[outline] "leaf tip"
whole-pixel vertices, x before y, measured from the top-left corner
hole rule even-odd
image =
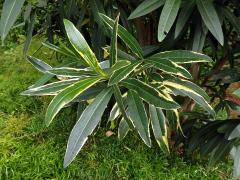
[[[70,161],[65,157],[67,156],[65,156],[63,164],[63,167],[66,168],[70,165],[71,161]]]
[[[134,18],[133,14],[129,14],[131,15],[126,19],[129,20],[135,19]]]
[[[29,95],[29,90],[27,90],[20,93],[21,96],[25,96]]]

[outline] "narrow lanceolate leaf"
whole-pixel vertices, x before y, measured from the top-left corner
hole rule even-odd
[[[181,4],[181,0],[166,0],[165,4],[161,13],[159,22],[158,27],[158,40],[159,42],[163,41],[166,36],[170,30],[176,18]]]
[[[105,77],[105,74],[100,67],[96,58],[94,54],[90,48],[86,41],[82,35],[73,24],[68,20],[64,19],[64,23],[68,38],[69,38],[69,40],[75,49],[79,54],[91,68],[101,75],[104,75]]]
[[[123,118],[122,118],[119,124],[118,131],[118,137],[120,140],[124,139],[124,138],[127,134],[130,129],[128,124],[126,120]]]
[[[183,134],[182,130],[180,120],[179,114],[177,110],[170,110],[166,111],[166,117],[168,121],[171,128],[176,130],[180,130]]]
[[[207,0],[200,0],[196,1],[198,9],[205,24],[209,30],[222,46],[224,43],[224,38],[222,29],[219,17],[218,16],[216,10],[214,6],[213,1]]]
[[[27,60],[38,70],[41,72],[45,73],[47,71],[51,70],[52,68],[51,66],[41,60],[31,56],[27,56]]]
[[[68,141],[67,148],[65,155],[64,162],[64,167],[66,167],[71,163],[87,140],[89,135],[91,135],[91,134],[96,127],[97,125],[100,121],[104,111],[112,95],[112,91],[111,88],[109,88],[104,90],[99,94],[97,96],[91,104],[85,109],[77,122],[73,128]]]
[[[136,57],[131,55],[130,54],[123,51],[119,49],[117,49],[117,54],[119,59],[125,59],[133,61],[136,60]],[[102,48],[107,52],[105,53],[110,53],[110,47],[109,46]]]
[[[188,20],[191,15],[193,11],[195,6],[195,2],[194,1],[191,1],[187,2],[185,6],[182,8],[180,13],[179,14],[176,25],[175,32],[175,38],[179,36],[179,35],[183,29]]]
[[[81,69],[66,67],[62,67],[60,68],[53,68],[48,71],[50,73],[58,76],[71,77],[79,77],[85,75],[97,75],[94,72],[86,69]]]
[[[210,113],[213,116],[215,116],[215,113],[212,107],[208,104],[207,100],[202,97],[202,96],[191,89],[187,88],[186,86],[180,85],[180,84],[168,81],[163,81],[164,85],[170,87],[176,95],[187,96],[191,98],[197,103]]]
[[[184,68],[173,62],[167,59],[158,59],[160,60],[155,59],[151,59],[149,60],[145,60],[145,62],[149,63],[154,65],[154,67],[166,73],[178,75],[186,78],[191,79],[192,77],[190,73]]]
[[[119,69],[123,68],[131,64],[131,62],[126,60],[122,60],[118,61],[109,69],[107,73],[108,73],[109,76],[111,76],[113,72],[114,72]]]
[[[164,115],[161,109],[156,107],[152,105],[149,105],[149,110],[152,127],[155,138],[157,142],[160,147],[164,152],[169,153],[169,149],[167,133],[167,129],[166,120]]]
[[[122,80],[126,78],[130,74],[141,64],[141,61],[137,61],[133,63],[132,64],[117,70],[112,74],[109,80],[108,84],[111,85],[118,83]]]
[[[229,136],[228,139],[228,140],[232,140],[236,138],[240,138],[240,125],[239,125],[237,126],[236,126]]]
[[[136,39],[123,27],[120,24],[118,27],[118,35],[131,50],[134,54],[135,53],[138,57],[143,58],[143,53],[140,45]],[[105,15],[100,13],[101,14],[99,14],[106,27],[107,28],[112,32],[114,25],[114,21]]]
[[[146,0],[142,2],[131,14],[128,19],[132,19],[143,16],[153,11],[162,6],[165,2],[165,0]]]
[[[233,172],[233,180],[237,180],[240,176],[240,145],[236,146],[233,146],[233,147],[230,153],[234,161]]]
[[[209,166],[217,165],[215,164],[224,158],[228,155],[233,145],[233,142],[231,141],[227,141],[226,139],[222,139],[222,141],[220,141],[218,145],[212,152],[210,156],[209,162]]]
[[[144,105],[141,99],[137,93],[133,91],[130,90],[128,93],[128,105],[129,115],[131,120],[138,132],[140,136],[144,142],[148,147],[151,147],[151,142],[149,128],[149,121],[145,110]]]
[[[121,112],[123,117],[129,124],[129,126],[130,124],[131,126],[130,121],[127,116],[126,110],[125,109],[122,95],[120,90],[118,86],[117,85],[113,85],[113,88],[114,96],[116,100],[118,106]]]
[[[59,81],[57,82],[51,83],[41,86],[32,88],[25,91],[21,93],[21,95],[36,96],[42,96],[51,95],[55,95],[60,91],[64,89],[68,86],[80,80],[78,79],[72,79],[70,80]]]
[[[80,118],[83,112],[87,106],[89,104],[85,101],[80,101],[79,103],[78,101],[77,114],[77,120]]]
[[[23,52],[23,54],[25,57],[27,53],[31,42],[34,28],[35,21],[35,17],[36,15],[35,11],[31,14],[30,23],[29,22],[28,27],[26,39],[24,45]]]
[[[193,43],[192,50],[196,52],[202,52],[205,42],[206,37],[208,30],[206,26],[200,22],[196,25],[196,28],[194,34]]]
[[[93,17],[94,15],[94,20],[98,23],[102,24],[101,25],[101,27],[103,23],[100,18],[99,13],[107,14],[106,13],[104,9],[104,5],[103,2],[102,2],[98,0],[90,0],[88,3],[90,7],[90,8],[92,11]]]
[[[188,63],[205,62],[210,62],[213,60],[208,56],[200,53],[192,52],[194,51],[180,50],[176,50],[172,51],[167,51],[159,53],[156,54],[148,58],[149,59],[157,60],[164,59],[168,59],[176,63],[181,64]]]
[[[98,84],[93,86],[89,88],[78,96],[79,97],[75,98],[75,101],[86,101],[94,98],[103,90],[107,87],[105,84],[100,84],[100,83]]]
[[[123,80],[120,84],[121,85],[124,87],[128,88],[128,89],[136,91],[142,99],[143,99],[150,104],[152,104],[158,107],[165,109],[176,109],[180,107],[177,103],[169,98],[168,98],[157,90],[149,85],[141,81],[134,79],[125,79],[127,80]]]
[[[114,24],[112,36],[111,40],[110,53],[110,67],[112,67],[117,61],[117,38],[118,28],[119,14],[116,19]]]
[[[108,118],[108,122],[113,121],[119,117],[121,113],[117,103],[115,103],[112,108],[110,112],[110,114]]]
[[[54,75],[47,73],[45,73],[35,84],[31,85],[28,89],[36,88],[37,87],[41,86],[45,84],[51,79],[55,76]]]
[[[3,7],[0,22],[0,34],[2,42],[2,44],[4,40],[17,19],[17,18],[21,11],[21,7],[22,8],[25,1],[26,0],[5,0],[3,4]]]
[[[210,98],[206,92],[205,90],[204,90],[200,87],[194,83],[193,83],[190,81],[185,80],[178,78],[176,78],[172,76],[168,78],[167,81],[168,81],[179,84],[188,88],[189,89],[193,90],[194,91],[198,94],[202,96],[205,100],[206,99],[207,102],[209,102]]]
[[[238,34],[240,37],[240,28],[239,23],[240,25],[240,20],[235,16],[233,12],[229,11],[231,10],[227,8],[229,7],[225,7],[221,8],[221,9],[224,15],[228,20],[231,24],[232,26]]]
[[[57,114],[63,107],[74,99],[78,96],[83,92],[93,85],[98,82],[101,78],[97,77],[89,77],[84,79],[83,79],[73,84],[66,88],[62,91],[56,96],[53,99],[49,105],[47,110],[45,119],[47,127],[50,124],[53,119]]]
[[[109,121],[113,121],[121,115],[121,112],[119,107],[118,106],[117,101],[113,106],[110,112],[110,114],[108,120]],[[123,101],[124,105],[124,108],[127,108],[127,93],[124,93],[122,96]]]
[[[46,42],[41,43],[46,47],[48,47],[48,48],[53,50],[61,54],[75,59],[80,59],[76,57],[74,53],[69,50],[67,50],[61,47],[59,47],[53,44]]]

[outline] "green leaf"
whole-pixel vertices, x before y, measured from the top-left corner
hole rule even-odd
[[[108,73],[109,76],[111,76],[113,72],[114,72],[119,69],[123,68],[131,64],[131,62],[126,60],[120,60],[118,61],[109,69],[107,73]]]
[[[143,53],[140,45],[136,39],[123,27],[120,24],[118,27],[118,35],[124,42],[132,51],[134,53],[140,58],[143,58]],[[105,15],[100,13],[101,14],[99,14],[107,29],[108,29],[112,32],[114,25],[114,21]]]
[[[215,116],[215,113],[212,107],[208,104],[207,100],[202,97],[202,96],[191,89],[183,85],[176,83],[168,81],[164,81],[163,84],[166,86],[170,87],[176,95],[187,96],[191,98],[197,103],[210,113],[213,116]]]
[[[88,104],[86,101],[80,101],[78,102],[77,113],[77,120],[80,118],[83,112],[86,108]]]
[[[232,13],[228,7],[222,7],[221,10],[222,11],[224,15],[228,20],[231,24],[234,29],[235,29],[238,34],[239,36],[240,34],[240,28],[239,23],[240,25],[240,20],[235,16],[233,12]]]
[[[68,50],[62,47],[59,47],[53,44],[46,42],[42,42],[42,43],[45,47],[49,47],[48,48],[53,50],[63,55],[70,57],[74,59],[78,60],[80,59],[76,57],[74,53],[70,50]]]
[[[110,64],[109,60],[106,60],[99,63],[99,64],[102,69],[109,69],[110,68]],[[87,69],[89,69],[88,67]]]
[[[134,79],[128,79],[124,80],[119,84],[131,90],[133,90],[137,92],[141,98],[142,98],[147,102],[156,106],[164,109],[175,109],[180,107],[178,104],[169,98],[168,98],[157,90],[149,85],[141,81]]]
[[[180,119],[179,114],[177,110],[169,110],[167,111],[166,112],[166,117],[169,123],[171,128],[176,130],[180,129],[180,130],[183,134],[181,127]]]
[[[226,154],[227,156],[228,154],[232,148],[233,143],[232,141],[228,141],[224,139],[222,139],[222,140],[219,144],[214,150],[211,154],[209,162],[209,166],[212,166],[216,164],[216,163],[224,158],[225,158]]]
[[[34,27],[35,22],[35,18],[36,14],[35,11],[31,14],[30,23],[28,25],[27,35],[26,38],[24,45],[23,51],[23,55],[26,56],[27,52],[28,52],[29,48],[32,38]]]
[[[201,151],[201,156],[207,156],[208,153],[212,152],[217,145],[222,141],[222,137],[218,135],[214,136],[214,137],[210,139],[205,142],[201,146],[200,153]]]
[[[54,77],[54,75],[47,73],[45,73],[35,84],[31,85],[28,89],[35,88],[43,85],[48,82],[48,81]]]
[[[192,50],[198,52],[202,52],[205,42],[206,37],[208,30],[205,25],[200,22],[196,25],[196,28],[194,34],[193,43]]]
[[[151,142],[149,128],[149,121],[145,110],[144,105],[141,99],[137,93],[133,91],[130,90],[128,93],[128,105],[129,115],[132,122],[136,128],[140,136],[144,142],[148,147],[151,147]]]
[[[229,136],[228,139],[229,140],[235,139],[236,138],[240,138],[240,125],[239,125],[237,126],[236,126]]]
[[[98,84],[97,84],[89,88],[85,91],[81,93],[78,97],[73,100],[77,101],[87,101],[93,99],[103,90],[107,87],[106,84],[100,83]]]
[[[117,61],[117,36],[118,30],[119,14],[116,19],[114,24],[112,36],[111,40],[110,53],[110,67],[112,67]]]
[[[94,17],[94,20],[102,26],[103,26],[103,22],[101,20],[101,16],[100,18],[99,13],[106,14],[105,9],[104,11],[104,6],[103,2],[102,2],[98,0],[90,0],[89,3],[90,8]]]
[[[48,72],[55,75],[59,76],[68,77],[80,77],[84,75],[97,75],[92,71],[90,71],[86,69],[80,69],[68,67],[62,67],[58,68],[53,68],[48,71],[46,72]]]
[[[99,65],[97,60],[94,54],[90,48],[86,41],[82,35],[73,24],[68,20],[64,19],[65,30],[66,30],[68,38],[72,45],[79,54],[91,68],[101,75],[104,76],[105,76],[105,74]]]
[[[124,139],[127,134],[128,133],[130,129],[128,124],[126,120],[123,118],[122,118],[119,124],[118,131],[118,137],[120,140]]]
[[[143,61],[149,63],[150,63],[154,65],[154,67],[166,73],[178,75],[189,79],[192,79],[192,76],[191,75],[186,69],[167,59],[152,59],[148,60]]]
[[[200,0],[196,1],[198,9],[205,24],[209,30],[222,46],[224,43],[224,38],[222,29],[219,17],[218,16],[215,8],[213,4],[213,1],[207,0]]]
[[[165,4],[161,13],[158,26],[158,41],[161,42],[162,42],[170,30],[176,18],[181,4],[181,0],[166,0]]]
[[[196,148],[200,146],[210,138],[208,137],[213,137],[218,135],[219,133],[215,130],[218,129],[221,124],[225,122],[219,121],[212,121],[203,126],[199,129],[196,132],[190,140],[188,148],[189,153],[194,151]]]
[[[21,7],[22,8],[25,1],[26,0],[5,0],[3,4],[3,7],[0,22],[0,34],[2,42],[3,45],[4,40],[17,19],[17,18],[21,11]]]
[[[116,100],[118,106],[121,112],[124,119],[126,120],[130,127],[131,127],[131,123],[129,119],[125,110],[125,108],[122,95],[120,90],[118,86],[117,85],[113,85],[113,88],[114,96]]]
[[[25,91],[21,93],[21,95],[36,96],[41,96],[52,95],[56,95],[57,93],[65,88],[70,85],[80,80],[78,79],[69,79],[71,80],[67,80],[50,83],[42,86],[32,88]]]
[[[117,54],[118,58],[123,59],[131,60],[132,61],[136,60],[136,57],[133,56],[119,49],[117,49]],[[110,53],[110,47],[108,46],[103,48],[103,49],[109,53]]]
[[[155,138],[157,142],[160,147],[165,153],[169,153],[169,147],[168,142],[167,131],[166,120],[162,110],[159,108],[154,107],[156,106],[150,105],[149,106],[149,111],[152,127]]]
[[[183,29],[188,20],[191,15],[193,11],[195,6],[195,2],[194,1],[191,1],[187,2],[183,8],[181,10],[178,17],[175,30],[175,38],[179,36],[179,35]]]
[[[38,70],[41,72],[45,73],[46,72],[52,69],[52,67],[46,63],[41,60],[31,56],[27,56],[27,60]]]
[[[117,103],[115,103],[112,108],[110,112],[110,114],[108,118],[108,122],[113,121],[119,117],[120,115],[120,110]]]
[[[91,135],[93,131],[96,127],[97,125],[100,121],[104,111],[112,95],[112,91],[111,88],[107,88],[102,91],[94,100],[83,112],[81,116],[75,125],[72,130],[68,141],[67,148],[64,159],[64,167],[66,167],[72,162],[87,140],[89,135]]]
[[[73,84],[66,88],[62,91],[56,96],[53,99],[49,105],[47,110],[45,119],[47,127],[50,124],[53,119],[57,114],[64,106],[70,102],[79,95],[90,87],[98,82],[98,81],[102,79],[98,77],[90,77],[82,79],[81,80]]]
[[[168,59],[176,63],[180,64],[189,63],[206,62],[210,62],[213,60],[208,56],[200,53],[192,52],[194,51],[180,50],[176,50],[172,51],[167,51],[158,53],[148,58],[148,59],[155,60]]]
[[[162,6],[165,2],[165,0],[146,0],[142,2],[130,15],[128,19],[132,19],[143,16],[153,11]]]
[[[240,145],[236,146],[233,146],[233,147],[230,153],[231,153],[231,155],[234,160],[233,175],[233,179],[236,180],[240,177]]]
[[[193,90],[194,91],[198,94],[202,96],[205,100],[206,99],[207,102],[209,102],[210,98],[206,92],[205,90],[204,90],[200,87],[194,83],[190,81],[181,79],[180,78],[176,78],[172,76],[168,78],[167,81],[168,81],[179,84],[188,88],[189,89]]]
[[[124,67],[115,71],[114,71],[109,80],[108,84],[111,85],[118,83],[122,80],[128,77],[128,75],[129,75],[143,62],[141,61],[137,61],[135,62],[134,62],[130,65],[126,66],[128,67]]]

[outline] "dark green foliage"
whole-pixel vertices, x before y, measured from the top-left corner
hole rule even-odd
[[[1,21],[0,34],[3,42],[8,32],[10,32],[10,39],[17,39],[21,43],[18,33],[24,23],[27,34],[24,50],[24,55],[28,54],[29,47],[32,37],[44,33],[51,43],[44,43],[44,45],[55,51],[61,59],[62,63],[55,68],[29,55],[28,59],[36,68],[44,73],[43,77],[22,94],[29,95],[57,95],[52,102],[52,106],[67,93],[66,98],[58,102],[55,113],[47,113],[48,123],[61,108],[79,104],[78,116],[84,115],[84,108],[100,93],[105,91],[108,86],[112,89],[112,98],[108,97],[111,111],[110,118],[112,127],[119,126],[118,132],[121,139],[133,128],[130,116],[136,112],[128,108],[129,101],[136,110],[141,108],[142,118],[138,118],[136,129],[146,144],[151,145],[148,135],[149,128],[153,130],[156,140],[164,151],[169,151],[166,139],[171,140],[176,131],[190,116],[181,116],[175,108],[182,107],[181,111],[192,111],[195,104],[188,97],[192,99],[210,113],[212,117],[201,114],[193,115],[195,122],[193,126],[200,128],[199,133],[203,129],[210,129],[212,133],[207,138],[207,144],[198,143],[202,155],[212,154],[209,161],[216,163],[230,153],[235,156],[234,169],[234,180],[239,174],[238,170],[239,164],[239,150],[238,145],[232,143],[233,139],[238,139],[239,135],[237,125],[231,122],[232,116],[240,109],[239,88],[240,73],[239,69],[240,35],[239,26],[240,6],[237,0],[170,0],[118,1],[74,0],[55,3],[40,1],[23,1],[5,0],[3,6]],[[213,119],[215,109],[217,116],[222,110],[228,113],[227,119],[222,122],[226,132],[218,132],[216,127],[210,125],[219,122]],[[78,83],[85,82],[83,78],[94,80],[80,89],[85,92],[78,91]],[[209,62],[210,58],[205,55],[185,50],[191,50],[208,54],[215,62],[201,64],[192,62]],[[186,79],[192,79],[197,84],[201,85],[204,90]],[[148,117],[154,117],[154,121],[147,122]],[[164,128],[169,134],[166,138],[163,132]],[[9,30],[14,24],[18,29]],[[198,131],[190,136],[197,137]],[[71,19],[75,26],[69,21],[63,18]],[[209,104],[209,100],[214,107],[214,111]],[[204,117],[204,121],[199,121],[199,117]],[[226,139],[227,134],[231,134],[230,139]],[[68,89],[74,92],[69,96]],[[11,5],[15,11],[8,10]],[[134,90],[131,97],[127,94]],[[159,107],[165,109],[162,114]],[[110,112],[108,107],[105,112]],[[239,116],[233,118],[239,120]],[[67,42],[65,37],[70,38]],[[117,17],[116,21],[111,19]],[[106,44],[111,46],[105,48]],[[2,106],[7,107],[4,102]],[[134,96],[135,92],[139,97]],[[22,8],[24,13],[20,13]],[[171,49],[181,49],[176,51]]]
[[[61,81],[37,87],[30,88],[21,94],[27,95],[52,95],[56,95],[49,105],[46,113],[45,120],[47,126],[51,123],[53,119],[61,109],[77,102],[82,103],[80,97],[84,92],[88,93],[91,88],[99,89],[94,85],[99,84],[104,87],[97,95],[86,97],[84,102],[89,105],[82,112],[70,135],[64,160],[64,167],[68,166],[74,159],[96,127],[100,121],[113,93],[123,119],[127,122],[129,127],[136,130],[146,145],[151,147],[150,131],[148,110],[145,110],[145,105],[152,105],[156,108],[160,108],[163,110],[172,110],[178,115],[177,109],[181,106],[170,96],[176,92],[167,89],[165,80],[161,82],[154,81],[149,78],[151,74],[156,72],[156,69],[161,70],[161,74],[165,79],[166,74],[169,74],[176,78],[179,76],[191,78],[190,74],[186,69],[170,60],[174,59],[182,63],[186,63],[206,61],[212,61],[209,57],[204,55],[186,51],[175,51],[163,53],[164,59],[162,59],[161,54],[155,55],[144,60],[142,56],[142,50],[136,47],[140,47],[136,39],[127,32],[125,28],[121,27],[118,28],[118,17],[115,22],[106,16],[100,14],[104,24],[107,25],[105,30],[108,31],[112,30],[112,40],[117,42],[117,34],[124,41],[131,50],[137,54],[139,58],[134,61],[127,59],[128,63],[119,64],[120,60],[117,54],[117,43],[111,43],[110,59],[111,63],[107,60],[101,63],[109,63],[103,67],[99,62],[82,35],[70,21],[64,19],[64,23],[69,41],[77,52],[81,59],[86,65],[79,68],[62,68],[63,73],[57,73],[59,69],[54,68],[40,60],[29,56],[28,59],[35,68],[44,73],[50,73],[55,75]],[[185,90],[184,96],[188,95],[201,105],[214,116],[214,112],[205,98],[193,90]],[[167,134],[162,134],[162,138],[165,138],[164,144],[168,147]],[[151,111],[151,117],[159,118],[156,111]],[[127,93],[127,106],[124,105],[124,98]],[[167,127],[167,122],[162,120],[163,126]],[[179,119],[176,119],[177,123],[177,127],[180,128]],[[73,70],[78,73],[71,77]],[[161,91],[155,84],[161,85]],[[151,64],[145,70],[144,66]],[[161,129],[153,127],[154,131]],[[118,121],[118,119],[113,118],[112,120]],[[177,81],[174,85],[178,86]],[[155,133],[161,134],[160,131]],[[61,79],[60,77],[69,79]],[[187,60],[183,59],[185,56]],[[157,139],[159,142],[159,135]],[[182,85],[181,87],[186,88]]]
[[[229,177],[231,173],[231,163],[225,164],[221,164],[213,168],[206,170],[205,161],[199,161],[191,162],[189,159],[173,155],[168,157],[164,156],[156,145],[151,149],[139,142],[139,138],[134,134],[129,134],[124,141],[120,142],[116,141],[116,135],[106,138],[105,133],[109,128],[100,128],[96,136],[91,136],[88,142],[74,162],[66,169],[63,168],[62,161],[65,151],[66,143],[69,133],[75,122],[76,114],[69,108],[65,108],[63,112],[58,115],[58,121],[54,121],[52,126],[48,128],[44,128],[44,113],[51,98],[42,97],[30,98],[18,94],[38,79],[40,75],[28,62],[23,60],[21,55],[22,47],[15,50],[7,51],[0,50],[2,54],[0,67],[1,71],[0,76],[1,81],[0,86],[0,127],[1,131],[0,136],[0,179],[86,179],[90,178],[97,179],[113,179],[117,178],[122,179],[139,179],[143,178],[158,179],[159,177],[171,179],[182,179],[191,178],[196,179],[200,178],[205,179],[212,178]],[[47,49],[44,48],[34,55],[44,56],[45,60],[49,63],[57,57],[53,56],[50,60],[51,54]],[[33,48],[38,47],[41,40],[37,39],[32,41],[31,53]]]

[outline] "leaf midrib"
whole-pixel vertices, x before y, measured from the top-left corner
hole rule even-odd
[[[4,38],[5,36],[6,26],[11,14],[14,7],[17,1],[18,0],[15,0],[13,6],[12,6],[10,11],[7,17],[7,21],[6,19],[5,24],[3,30],[3,34],[2,32]]]
[[[110,90],[107,90],[109,91],[104,94],[104,95],[93,108],[93,112],[90,116],[89,121],[88,120],[83,129],[85,129],[89,123],[92,119],[93,115],[94,116],[96,112],[96,110],[102,102],[102,98],[103,100],[108,94]],[[77,144],[82,137],[83,131],[82,131],[80,135],[78,137],[74,142],[73,148],[71,149],[75,149]],[[75,154],[74,151],[70,151],[71,155],[71,156]],[[81,119],[83,114],[82,114],[80,118],[79,117],[79,121]],[[82,147],[81,145],[80,149]],[[88,138],[87,136],[86,138]]]
[[[152,88],[152,87],[145,84],[143,84],[149,88],[153,89],[151,90],[153,91],[157,94],[155,95],[164,98],[162,99],[160,100],[167,102],[165,103],[169,103],[169,102],[164,95],[163,95],[159,92]],[[129,86],[132,86],[137,87],[135,88],[141,91],[143,91],[147,94],[153,97],[156,97],[154,96],[150,93],[147,91],[140,89],[139,88],[139,87],[134,84],[129,83],[125,81],[124,82],[124,83],[129,84],[131,85]]]
[[[137,63],[131,65],[133,66],[130,66],[126,68],[125,68],[126,66],[117,70],[113,72],[112,77],[111,79],[110,77],[111,83],[111,84],[115,84],[116,79],[119,80],[119,78],[117,78],[122,76],[122,80],[123,79],[131,73],[139,64],[139,62]],[[114,78],[114,74],[118,74],[115,76]],[[123,77],[122,74],[125,74]],[[123,69],[125,70],[122,70]],[[119,72],[121,73],[118,73]],[[129,73],[126,73],[127,72]],[[121,78],[120,79],[121,81]]]
[[[137,113],[137,115],[141,121],[140,126],[141,124],[141,126],[144,131],[145,137],[145,138],[149,139],[148,135],[147,134],[148,133],[149,133],[148,129],[146,134],[145,127],[144,129],[143,123],[142,119],[143,120],[139,115],[139,113]],[[131,95],[132,97],[133,102],[137,111],[139,112],[139,108],[138,110],[137,105],[135,101],[134,95]],[[149,145],[150,145],[150,142],[144,142]],[[145,109],[144,111],[145,115],[146,115]],[[143,141],[145,141],[144,137],[143,139],[142,137]],[[138,134],[141,136],[141,133]],[[141,102],[141,99],[140,100]]]
[[[83,84],[79,87],[77,87],[77,88],[70,91],[61,97],[55,104],[51,109],[50,113],[49,111],[50,117],[53,116],[52,114],[57,106],[62,100],[63,99],[73,92],[73,91],[77,91],[78,89],[78,88],[82,87],[80,88],[85,87],[83,86],[89,83],[89,85],[84,88],[84,90],[80,91],[78,94],[82,92],[88,88],[96,81],[96,83],[99,79],[100,81],[100,78],[96,79],[98,78],[90,80],[88,80],[92,82],[90,83],[88,81]],[[80,82],[78,82],[72,85],[70,86],[72,87],[78,83]],[[49,122],[53,119],[52,117],[50,121],[46,121]]]
[[[69,81],[71,80],[69,80],[65,82],[60,82],[62,83],[58,82],[57,82],[49,84],[35,88],[31,89],[28,90],[32,92],[47,90],[54,88],[60,87],[61,86],[68,85],[77,81],[78,79],[74,80]],[[57,84],[56,85],[56,86],[53,85]],[[42,88],[47,88],[45,89]]]

